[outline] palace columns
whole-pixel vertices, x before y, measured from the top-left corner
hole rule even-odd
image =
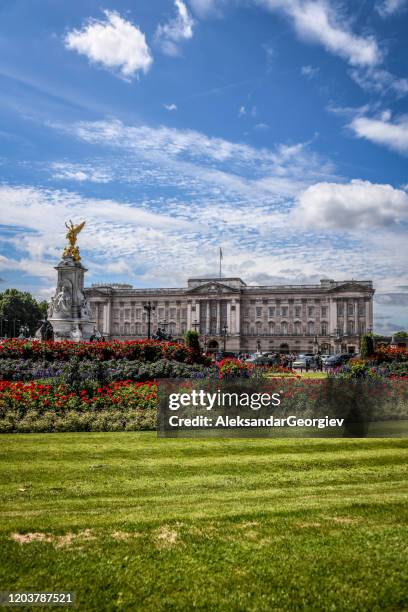
[[[217,300],[216,305],[216,328],[215,333],[216,335],[220,335],[221,331],[221,324],[220,317],[221,305],[220,300]]]

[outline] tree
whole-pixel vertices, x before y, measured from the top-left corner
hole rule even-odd
[[[47,301],[38,302],[29,292],[21,292],[16,289],[10,288],[0,293],[0,316],[3,336],[7,334],[8,337],[14,337],[19,335],[21,327],[26,326],[28,329],[28,335],[33,335],[40,325],[40,321],[46,317],[47,309]]]
[[[408,339],[408,332],[406,331],[400,330],[402,331],[399,331],[394,334],[394,338],[404,339]]]
[[[374,354],[374,340],[372,334],[365,334],[361,336],[360,343],[360,349],[361,357],[363,358],[367,358]]]
[[[197,355],[197,356],[201,354],[201,350],[199,340],[199,334],[195,331],[187,331],[185,335],[185,342],[187,347],[191,348],[195,355]]]

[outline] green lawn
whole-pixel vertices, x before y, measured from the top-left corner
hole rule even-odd
[[[229,610],[400,610],[408,608],[407,507],[407,439],[328,440],[271,440],[265,439],[159,440],[154,433],[78,433],[74,434],[4,435],[0,438],[0,590],[75,590],[81,610]]]

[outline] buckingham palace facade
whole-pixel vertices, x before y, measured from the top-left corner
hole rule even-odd
[[[190,278],[185,288],[164,288],[152,289],[134,288],[130,285],[120,284],[94,285],[86,290],[96,328],[106,339],[120,339],[125,340],[147,338],[149,314],[144,307],[151,305],[151,329],[153,333],[160,327],[175,338],[182,338],[187,330],[196,330],[200,335],[201,341],[207,350],[223,350],[248,353],[256,351],[308,353],[319,350],[323,353],[350,352],[358,351],[360,334],[373,330],[373,282],[363,280],[337,281],[326,279],[315,285],[290,285],[260,286],[248,285],[239,278]]]

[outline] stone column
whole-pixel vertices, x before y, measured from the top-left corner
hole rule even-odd
[[[200,303],[201,302],[197,301],[195,303],[195,318],[196,318],[198,323],[200,324]],[[199,333],[204,333],[204,330],[200,330],[200,328],[198,328],[197,331]]]
[[[343,310],[344,314],[343,323],[343,334],[346,335],[347,333],[348,312],[348,300],[345,300],[343,303]]]
[[[187,302],[187,330],[191,330],[192,328],[192,313],[191,308],[192,310],[192,305],[190,301],[188,304]]]
[[[228,334],[234,333],[233,332],[232,320],[231,313],[231,301],[228,301],[227,304],[227,318]]]
[[[359,334],[359,322],[358,307],[358,303],[359,301],[356,297],[354,300],[354,319],[355,335],[358,336]]]
[[[211,301],[207,300],[206,305],[206,332],[209,336],[210,332],[210,302]]]
[[[240,334],[240,301],[238,300],[236,300],[235,305],[236,303],[235,320],[235,332],[236,334]]]
[[[335,331],[337,327],[337,303],[335,298],[330,298],[329,307],[329,334],[335,334]]]
[[[220,300],[217,300],[216,313],[216,335],[219,335],[221,332],[220,327],[221,329],[220,315],[221,305]]]
[[[367,324],[368,329],[374,330],[373,329],[373,298],[371,295],[369,302],[369,313],[368,326]]]

